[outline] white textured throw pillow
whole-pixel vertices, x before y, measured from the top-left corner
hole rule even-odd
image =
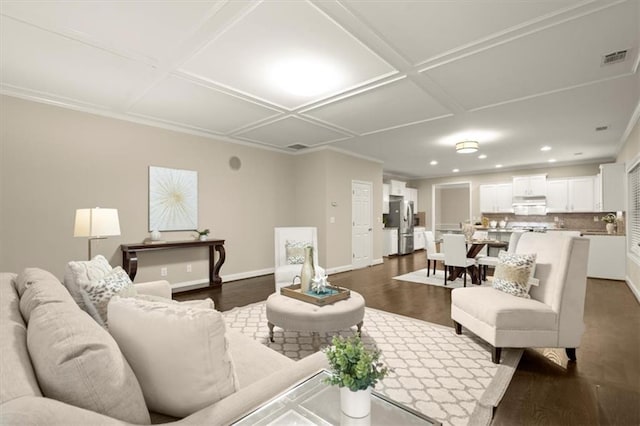
[[[107,317],[107,306],[112,297],[118,295],[124,297],[131,297],[137,294],[133,284],[127,273],[119,266],[117,266],[100,279],[88,281],[81,281],[80,285],[85,306],[93,306],[99,317],[97,320],[100,324],[105,326],[108,324]]]
[[[496,267],[492,286],[496,289],[519,297],[530,298],[528,293],[531,283],[530,279],[533,275],[536,261],[536,254],[515,254],[502,251],[499,254],[499,262]]]
[[[185,417],[235,392],[239,387],[225,334],[225,325],[222,315],[213,309],[197,307],[166,301],[153,301],[140,298],[124,298],[115,296],[108,305],[109,329],[132,368],[140,384],[148,407],[152,411],[176,417]]]
[[[93,280],[99,280],[113,270],[111,266],[105,257],[101,255],[97,255],[92,259],[88,261],[71,261],[66,265],[63,283],[75,301],[80,307],[91,315],[96,321],[101,322],[100,317],[95,309],[92,305],[87,306],[83,294],[82,285],[88,283]]]
[[[305,260],[305,247],[312,246],[311,242],[304,241],[286,240],[285,244],[287,264],[303,264]]]

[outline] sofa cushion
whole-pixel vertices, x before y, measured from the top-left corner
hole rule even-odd
[[[108,308],[109,329],[129,362],[140,383],[148,406],[150,410],[176,417],[184,417],[233,393],[239,388],[225,334],[225,326],[221,313],[209,308],[205,309],[181,304],[144,300],[140,298],[124,298],[116,296],[110,302]]]
[[[27,349],[27,328],[19,309],[19,297],[15,285],[16,274],[0,273],[0,342],[2,342],[2,352],[0,356],[0,404],[24,396],[42,396],[40,391]],[[0,409],[1,414],[4,421],[4,409]]]
[[[92,306],[98,316],[96,319],[100,325],[107,326],[107,306],[112,297],[117,295],[125,297],[135,296],[137,293],[131,280],[125,271],[119,265],[100,279],[86,281],[82,279],[79,283],[82,291],[81,292],[85,306]]]
[[[59,280],[47,271],[37,268],[27,268],[18,275],[16,284],[22,289],[20,301],[20,310],[25,321],[28,324],[30,320],[31,313],[37,306],[50,303],[68,303],[75,304],[68,291],[61,285]]]
[[[97,255],[92,259],[88,261],[71,261],[66,265],[63,283],[76,302],[81,308],[89,313],[92,317],[98,321],[100,317],[95,309],[92,305],[86,305],[82,288],[83,284],[87,284],[93,280],[100,280],[113,269],[105,257],[101,255]]]
[[[534,273],[536,254],[517,254],[500,251],[498,264],[496,266],[492,286],[496,289],[515,296],[525,298],[530,298],[528,293],[530,286],[529,282]]]
[[[27,332],[27,345],[41,390],[45,396],[131,423],[146,424],[150,422],[149,416],[139,384],[130,367],[113,338],[99,325],[75,304],[68,292],[58,292],[57,288],[64,289],[60,283],[53,285],[47,281],[32,283],[22,296],[31,300],[30,305],[35,305],[31,311]],[[55,300],[56,295],[60,295],[59,300]]]
[[[511,330],[556,330],[558,316],[550,307],[536,300],[516,297],[490,287],[475,287],[471,288],[454,289],[451,294],[452,304],[477,319],[493,327]]]

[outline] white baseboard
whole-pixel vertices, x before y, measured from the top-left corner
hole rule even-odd
[[[627,284],[631,291],[634,295],[639,303],[640,303],[640,290],[634,284],[629,276],[626,276],[625,279],[626,284]]]
[[[374,259],[371,266],[382,264],[384,263],[384,262],[383,258],[378,258],[380,259]]]
[[[341,266],[330,268],[329,267],[326,271],[327,275],[332,274],[344,272],[353,270],[353,266],[351,265],[343,265],[345,266]]]
[[[221,275],[223,283],[228,283],[234,281],[266,275],[274,273],[274,268],[268,268],[260,270],[250,271],[233,274]],[[182,282],[171,284],[172,292],[179,292],[209,287],[209,283],[208,279],[201,279],[199,280],[195,280]]]

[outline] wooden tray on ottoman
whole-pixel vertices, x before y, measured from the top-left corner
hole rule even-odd
[[[327,289],[333,291],[333,293],[329,294],[302,293],[300,284],[296,284],[290,286],[281,288],[281,294],[290,297],[297,299],[320,306],[322,306],[334,303],[340,300],[346,299],[350,297],[350,291],[349,289],[332,286],[327,286]]]

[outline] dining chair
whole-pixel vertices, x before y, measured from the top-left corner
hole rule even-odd
[[[437,261],[444,263],[444,252],[437,252],[435,240],[434,235],[432,231],[424,231],[427,262],[427,276],[430,276],[431,261],[433,261],[433,272],[435,275],[436,269],[436,265]]]
[[[488,235],[488,231],[475,231],[472,237],[473,240],[487,240],[489,239]],[[480,252],[476,255],[476,259],[483,257],[488,255],[488,245],[485,245]]]
[[[467,258],[467,252],[465,236],[461,234],[445,234],[443,237],[445,258],[444,263],[444,285],[447,286],[447,271],[448,267],[459,267],[464,268],[464,287],[466,287],[467,275],[468,269],[476,266],[476,258]]]

